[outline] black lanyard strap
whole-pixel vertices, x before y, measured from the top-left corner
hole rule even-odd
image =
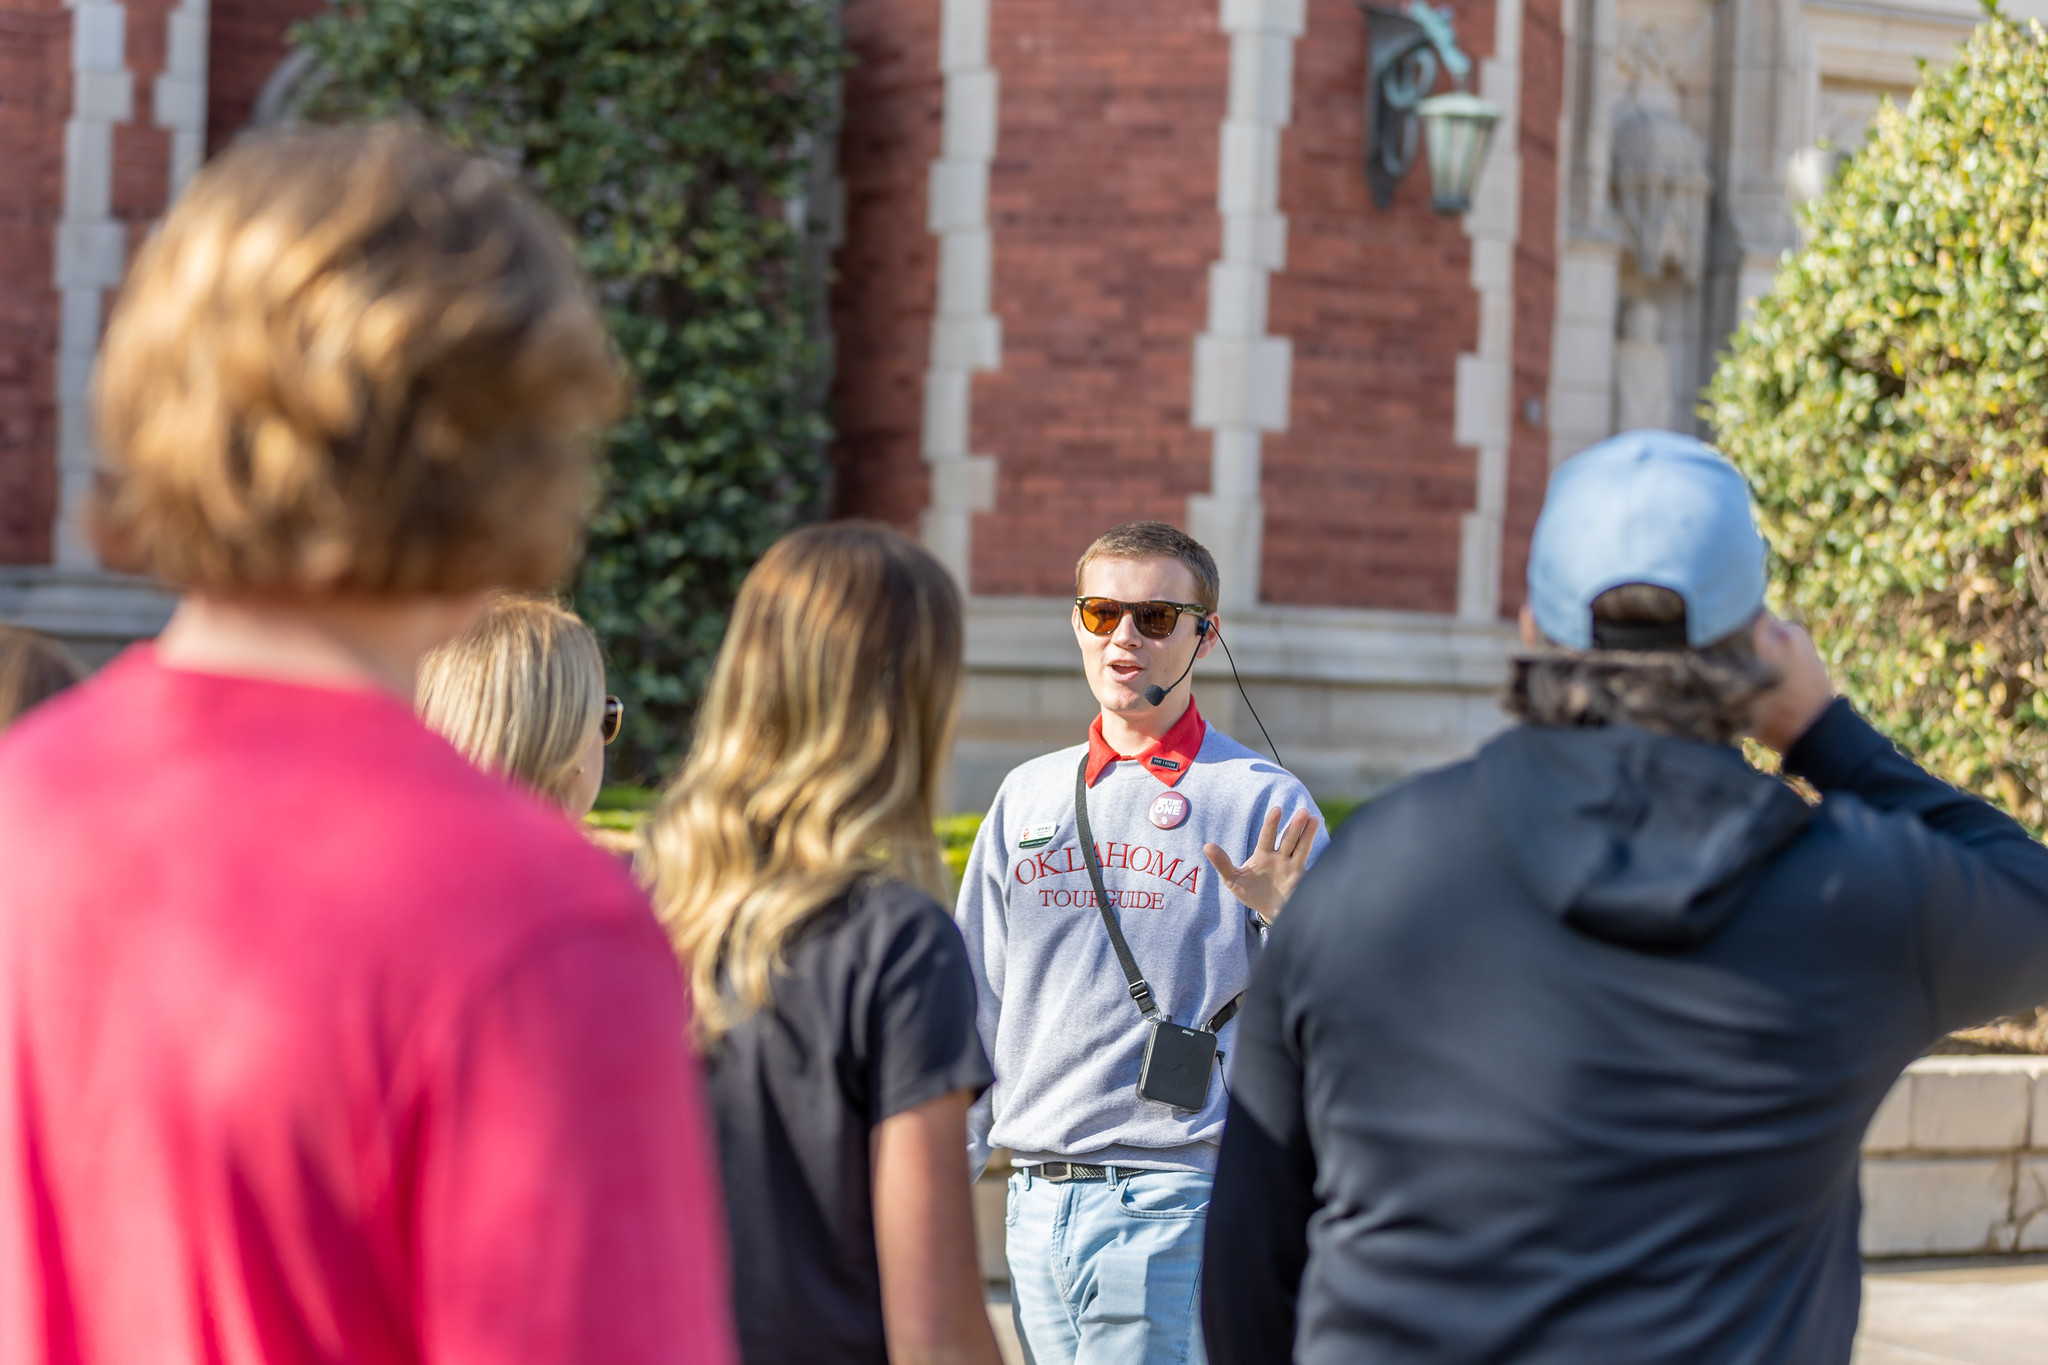
[[[1084,752],[1077,773],[1075,807],[1078,832],[1102,920],[1129,986],[1131,996],[1146,1019],[1161,1017],[1150,988],[1139,970],[1106,891],[1088,815],[1087,756]],[[1206,1025],[1206,1031],[1214,1033],[1238,1014],[1243,997],[1242,992],[1226,1003]]]
[[[1088,814],[1087,753],[1083,752],[1078,769],[1075,801],[1076,821],[1084,857],[1096,898],[1096,904],[1122,970],[1129,984],[1129,993],[1144,1017],[1151,1019],[1159,1013],[1150,988],[1141,973],[1111,905],[1093,838]]]

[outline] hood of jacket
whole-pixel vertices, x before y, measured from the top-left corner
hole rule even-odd
[[[1476,765],[1484,807],[1516,876],[1540,906],[1593,937],[1643,948],[1680,948],[1708,939],[1736,909],[1749,878],[1799,834],[1812,817],[1811,808],[1780,779],[1757,772],[1731,747],[1663,736],[1630,726],[1568,728],[1521,725],[1484,747]]]

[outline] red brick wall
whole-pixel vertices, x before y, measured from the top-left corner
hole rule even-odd
[[[71,13],[61,0],[14,0],[0,15],[0,164],[8,172],[0,178],[0,563],[48,563],[56,497],[56,377],[60,299],[53,282],[55,233],[63,207],[64,127],[72,108]],[[126,59],[134,84],[134,116],[113,132],[112,212],[128,229],[130,259],[163,209],[168,191],[170,133],[155,126],[152,91],[166,58],[167,19],[177,0],[127,0]],[[324,9],[323,0],[214,0],[211,20],[209,146],[217,149],[238,130],[269,72],[284,55],[282,34],[290,24]]]
[[[1526,0],[1522,32],[1520,136],[1521,172],[1521,218],[1514,274],[1515,308],[1513,343],[1514,418],[1511,427],[1506,511],[1502,547],[1501,603],[1504,616],[1517,613],[1525,597],[1528,548],[1549,475],[1548,390],[1556,297],[1558,135],[1563,96],[1564,42],[1561,21],[1563,0]],[[1535,424],[1522,419],[1533,399],[1543,417]]]
[[[1190,427],[1193,337],[1206,325],[1207,268],[1220,251],[1221,224],[1216,205],[1218,143],[1227,100],[1229,49],[1214,0],[1133,0],[1107,5],[1058,0],[1002,0],[992,6],[991,59],[1000,76],[1001,121],[991,185],[994,262],[993,307],[1003,327],[1002,369],[974,380],[972,451],[999,459],[995,512],[974,518],[972,581],[977,593],[1055,595],[1070,593],[1073,561],[1097,534],[1120,521],[1147,516],[1184,522],[1188,496],[1209,486],[1211,435]]]
[[[1272,280],[1269,329],[1294,343],[1290,430],[1266,438],[1262,470],[1266,523],[1260,595],[1271,602],[1449,613],[1456,608],[1461,516],[1475,504],[1476,454],[1452,442],[1456,358],[1477,345],[1478,303],[1470,282],[1471,245],[1457,220],[1433,213],[1426,164],[1419,158],[1386,212],[1373,207],[1363,172],[1366,31],[1352,0],[1309,0],[1307,30],[1296,45],[1295,117],[1282,142],[1281,206],[1289,221],[1287,269]],[[1491,53],[1495,18],[1493,0],[1453,0],[1460,45],[1478,62]]]
[[[70,49],[71,13],[60,0],[17,0],[0,14],[0,165],[7,169],[0,177],[0,564],[43,563],[49,561],[55,496],[56,388],[59,300],[53,281],[55,228],[62,211],[64,130],[72,99]]]
[[[207,138],[209,155],[221,150],[246,124],[264,84],[286,54],[285,34],[292,26],[327,9],[326,0],[213,0],[210,13],[208,124]]]
[[[124,0],[127,13],[127,63],[135,89],[134,118],[114,129],[114,160],[112,194],[112,216],[125,223],[128,233],[128,259],[132,262],[151,225],[164,213],[169,193],[170,130],[157,127],[152,104],[153,87],[166,62],[167,17],[176,0]]]
[[[1219,252],[1216,147],[1228,89],[1228,46],[1211,3],[1080,6],[1068,0],[1009,0],[993,7],[990,53],[1001,80],[1000,136],[991,179],[995,310],[1004,331],[1001,370],[974,377],[972,451],[997,457],[996,511],[974,519],[972,585],[976,593],[1061,595],[1081,546],[1108,523],[1140,515],[1183,521],[1188,494],[1207,490],[1211,435],[1188,425],[1193,341],[1205,324],[1208,266]],[[1457,222],[1432,213],[1423,166],[1403,183],[1391,212],[1373,209],[1362,173],[1365,29],[1352,0],[1309,0],[1307,31],[1297,43],[1294,117],[1282,140],[1281,208],[1289,217],[1288,267],[1272,278],[1269,330],[1294,344],[1290,430],[1265,439],[1263,599],[1283,603],[1454,612],[1462,516],[1476,505],[1476,452],[1453,443],[1456,360],[1479,340],[1470,244]],[[936,252],[924,222],[924,174],[937,145],[936,0],[852,0],[847,31],[867,65],[850,80],[843,158],[851,208],[837,291],[839,508],[911,524],[927,493],[917,440]],[[1546,429],[1523,419],[1525,399],[1546,397],[1554,279],[1556,130],[1561,92],[1560,0],[1531,0],[1524,18],[1521,209],[1511,345],[1513,393],[1503,565],[1504,608],[1518,607],[1526,544],[1547,471]],[[1476,60],[1491,52],[1495,0],[1455,0],[1459,36]]]
[[[939,0],[846,0],[842,13],[844,33],[858,64],[845,75],[845,115],[838,153],[846,206],[846,238],[836,257],[831,316],[837,350],[831,405],[837,434],[833,449],[835,513],[876,517],[913,529],[928,497],[928,474],[920,453],[922,389],[936,289],[937,242],[928,229],[928,168],[940,150],[943,86],[939,66]]]

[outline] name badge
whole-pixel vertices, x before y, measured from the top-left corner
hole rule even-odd
[[[1050,843],[1059,829],[1057,821],[1038,824],[1027,825],[1020,831],[1017,846],[1021,849],[1034,849]]]

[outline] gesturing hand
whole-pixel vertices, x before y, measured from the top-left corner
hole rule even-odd
[[[1218,844],[1206,843],[1203,851],[1230,893],[1269,922],[1280,912],[1305,874],[1319,821],[1309,810],[1297,813],[1282,833],[1280,826],[1282,811],[1276,807],[1268,811],[1254,851],[1242,866],[1235,864]]]

